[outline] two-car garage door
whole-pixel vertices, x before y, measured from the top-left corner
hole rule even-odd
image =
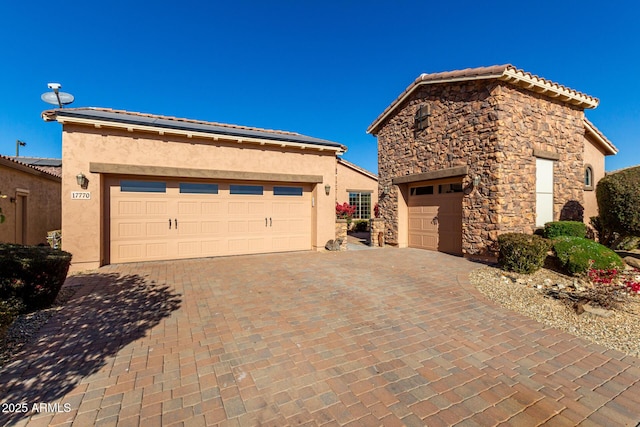
[[[140,179],[123,177],[109,179],[107,183],[109,191],[109,220],[110,262],[115,263],[244,254],[306,250],[311,249],[311,187],[307,184],[212,182],[193,180]]]

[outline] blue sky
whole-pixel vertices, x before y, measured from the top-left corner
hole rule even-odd
[[[607,171],[640,163],[640,8],[635,2],[561,1],[514,2],[510,1],[322,1],[172,1],[138,2],[134,0],[105,2],[67,1],[55,2],[36,0],[21,2],[3,2],[0,8],[0,71],[2,91],[0,106],[0,154],[14,155],[16,138],[28,142],[20,151],[21,156],[61,157],[61,125],[43,122],[39,114],[49,106],[39,99],[50,81],[62,83],[62,91],[75,95],[74,107],[96,106],[291,131],[346,144],[349,148],[345,158],[375,172],[377,168],[376,138],[365,133],[368,126],[419,74],[507,63],[600,99],[600,107],[585,114],[620,150],[619,155],[607,158]]]

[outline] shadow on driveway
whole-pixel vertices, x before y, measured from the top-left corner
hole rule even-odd
[[[0,369],[0,403],[5,404],[26,404],[28,412],[24,413],[25,406],[14,408],[18,413],[0,413],[0,426],[34,414],[33,405],[52,404],[63,397],[79,383],[81,379],[98,371],[124,346],[142,337],[163,319],[181,306],[181,295],[174,293],[168,286],[155,283],[137,275],[99,274],[86,274],[69,277],[64,286],[79,286],[75,296],[39,331],[31,344],[26,345],[20,353],[9,363]]]

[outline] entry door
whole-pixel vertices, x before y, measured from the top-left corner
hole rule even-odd
[[[17,244],[27,244],[27,207],[26,196],[22,195],[16,195],[16,219],[15,240]]]

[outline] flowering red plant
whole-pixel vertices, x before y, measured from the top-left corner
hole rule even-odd
[[[374,206],[374,214],[375,218],[380,218],[380,210],[379,205],[377,202]]]
[[[607,269],[598,269],[590,268],[588,271],[588,276],[591,282],[595,285],[617,285],[621,284],[628,288],[631,292],[640,293],[640,270],[636,268],[632,270],[620,270],[615,268]]]
[[[351,218],[354,214],[356,210],[356,206],[350,205],[346,202],[342,204],[342,205],[336,202],[336,214],[337,218],[346,219]]]

